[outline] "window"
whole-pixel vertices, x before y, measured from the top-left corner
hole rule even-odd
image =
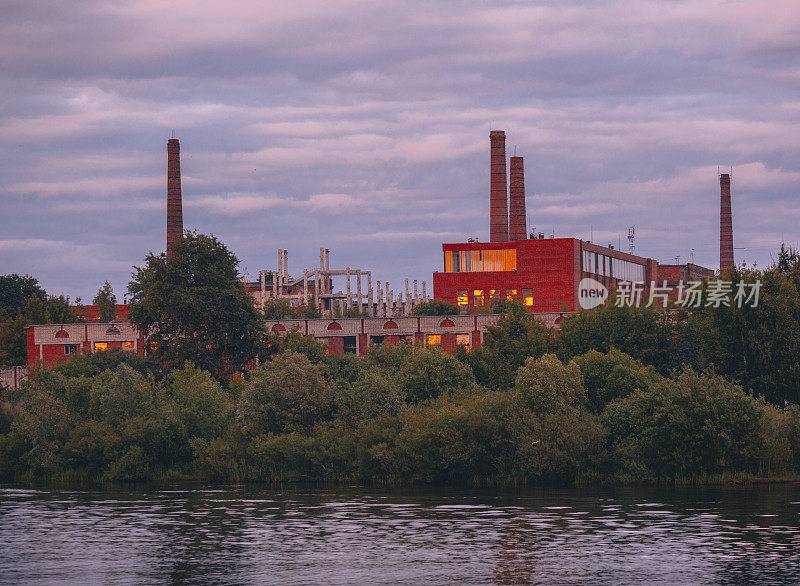
[[[371,336],[371,343],[376,346],[379,346],[383,344],[384,340],[384,336]]]
[[[134,351],[134,342],[130,341],[126,341],[128,342],[123,342],[122,347],[123,351]]]
[[[467,294],[467,290],[457,290],[457,305],[462,306],[467,306],[469,303],[469,299]]]
[[[517,296],[517,289],[508,289],[510,290],[506,290],[506,299],[510,301],[516,300]]]
[[[473,291],[473,307],[482,307],[484,304],[484,292],[481,288],[480,290],[477,289]]]
[[[427,335],[427,346],[441,346],[441,335],[437,334],[431,334]]]
[[[345,354],[356,354],[356,336],[343,336],[343,350]]]
[[[108,346],[108,342],[95,342],[94,345],[94,350],[95,352],[100,351],[104,351],[108,350],[109,344]]]
[[[499,250],[479,250],[457,251],[444,251],[444,272],[475,272],[498,271],[516,271],[516,249],[503,249]]]
[[[500,299],[500,290],[493,289],[489,289],[489,301],[491,305],[496,304]]]
[[[470,334],[456,334],[456,346],[465,346],[467,350],[469,350],[470,344]]]
[[[64,353],[65,355],[69,355],[76,354],[78,350],[78,345],[76,344],[66,344],[62,347],[64,348]]]
[[[533,289],[523,288],[522,291],[522,300],[524,305],[528,307],[532,307],[534,303],[533,298]]]
[[[611,257],[603,254],[588,251],[584,250],[582,255],[583,267],[583,271],[590,274],[612,278],[617,280],[621,280],[635,282],[644,282],[646,271],[645,265]]]

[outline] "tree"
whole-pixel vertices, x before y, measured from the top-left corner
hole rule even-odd
[[[460,313],[459,307],[450,303],[440,300],[431,300],[421,303],[413,308],[412,315],[423,316],[456,315]]]
[[[239,370],[258,354],[260,341],[266,337],[260,315],[237,273],[238,259],[216,237],[187,231],[182,237],[173,241],[172,258],[168,261],[165,254],[148,254],[144,268],[136,267],[128,287],[131,298],[128,317],[144,336],[147,346],[156,358],[165,362],[181,365],[187,360],[222,377]]]
[[[474,371],[476,380],[480,383],[495,389],[509,389],[514,383],[516,371],[529,357],[538,358],[545,354],[553,343],[553,333],[539,320],[527,311],[526,307],[517,301],[506,303],[496,325],[488,326],[483,345],[466,355],[465,359]]]
[[[36,293],[25,300],[22,307],[17,309],[16,317],[8,320],[4,325],[0,323],[0,364],[9,365],[25,365],[27,358],[27,340],[26,329],[28,325],[37,324],[60,323],[71,323],[79,320],[70,306],[68,297],[62,296],[48,296],[43,292]]]
[[[32,297],[36,296],[45,297],[45,292],[39,285],[37,279],[28,275],[22,276],[15,273],[0,276],[0,325],[17,317],[23,310],[28,300]]]
[[[99,315],[102,322],[111,322],[117,315],[117,300],[113,292],[113,289],[107,279],[103,285],[98,291],[93,300],[93,303],[98,306]]]
[[[674,324],[668,313],[653,307],[644,307],[616,306],[612,298],[609,303],[591,310],[582,310],[561,323],[558,341],[560,358],[565,361],[593,350],[606,353],[613,347],[648,365],[652,365],[660,374],[667,374],[675,365],[675,358],[672,345]]]

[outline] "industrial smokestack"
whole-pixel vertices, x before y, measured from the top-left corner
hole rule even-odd
[[[505,242],[509,240],[508,217],[506,167],[505,138],[505,131],[490,131],[490,242]]]
[[[180,160],[180,145],[178,139],[173,138],[168,140],[167,146],[168,158],[167,195],[167,224],[166,228],[167,232],[166,252],[168,261],[172,256],[172,241],[183,234],[182,204],[181,187]]]
[[[523,157],[510,157],[509,205],[509,239],[513,241],[527,239],[526,210],[524,176]]]
[[[720,174],[721,201],[720,216],[720,273],[735,265],[734,264],[731,200],[731,193],[730,188],[731,180],[729,174]]]

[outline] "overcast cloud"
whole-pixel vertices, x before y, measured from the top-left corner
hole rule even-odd
[[[149,251],[163,251],[165,236],[166,141],[173,128],[181,142],[185,227],[216,235],[238,255],[252,280],[261,268],[275,269],[277,248],[288,248],[290,273],[318,263],[319,247],[330,247],[332,265],[373,269],[373,277],[400,289],[403,277],[428,281],[441,264],[441,243],[488,237],[488,129],[505,129],[510,150],[524,157],[530,229],[616,245],[636,225],[636,252],[666,262],[694,260],[712,268],[718,267],[719,193],[717,169],[733,168],[734,243],[737,261],[767,265],[782,242],[800,245],[800,3],[790,0],[474,2],[258,1],[0,1],[0,273],[34,274],[49,292],[90,299],[107,278],[121,300],[132,269]]]

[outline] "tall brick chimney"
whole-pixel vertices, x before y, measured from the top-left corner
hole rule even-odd
[[[510,157],[509,206],[509,240],[522,240],[527,238],[526,208],[524,178],[523,157]]]
[[[723,272],[730,267],[734,266],[734,262],[732,222],[731,201],[731,193],[730,189],[731,181],[729,174],[720,174],[721,201],[720,216],[720,272]]]
[[[173,239],[182,235],[183,231],[182,206],[180,166],[180,144],[178,139],[173,138],[168,140],[167,146],[168,158],[167,191],[167,207],[166,230],[167,236],[166,247],[167,259],[172,258],[171,245]]]
[[[508,221],[508,209],[507,202],[508,198],[506,172],[505,131],[490,131],[490,242],[505,242],[509,240]]]

